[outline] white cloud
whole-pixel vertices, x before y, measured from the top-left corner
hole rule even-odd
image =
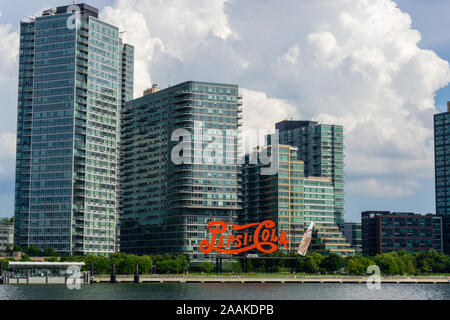
[[[412,29],[410,16],[402,11],[391,0],[325,0],[309,1],[287,0],[281,4],[277,1],[200,0],[194,1],[118,0],[114,6],[105,9],[102,15],[111,22],[128,31],[123,37],[137,46],[137,92],[148,86],[153,78],[166,84],[193,79],[237,83],[244,88],[244,124],[253,126],[273,127],[273,123],[284,118],[299,117],[344,125],[346,136],[346,172],[351,192],[366,192],[370,195],[383,194],[407,195],[415,192],[419,180],[425,177],[433,178],[433,145],[432,116],[436,111],[434,97],[435,92],[450,82],[450,65],[431,51],[419,48],[420,33]],[[385,191],[372,192],[376,189]]]
[[[16,151],[16,135],[10,132],[7,132],[0,135],[0,178],[9,178],[14,175],[14,171]]]
[[[6,81],[6,82],[10,81],[12,74],[15,79],[16,77],[18,60],[19,42],[19,35],[17,31],[13,30],[11,25],[0,25],[0,39],[3,39],[0,43],[0,82]]]
[[[239,89],[243,96],[243,123],[245,128],[260,129],[274,129],[274,123],[295,117],[299,117],[298,110],[291,104],[283,99],[269,98],[266,93],[247,89]]]
[[[299,117],[298,113],[295,107],[286,101],[281,99],[271,98],[267,97],[266,93],[247,89],[241,89],[240,91],[243,95],[243,105],[245,106],[243,109],[243,134],[244,150],[247,152],[251,151],[255,147],[265,145],[265,136],[273,132],[274,130],[274,123],[288,119],[291,117]]]
[[[19,33],[18,29],[9,24],[0,24],[0,96],[2,100],[0,107],[0,188],[4,182],[14,180],[16,149],[16,137],[15,133],[16,125],[17,101],[18,56],[19,54]],[[3,17],[1,11],[0,17]]]
[[[16,140],[15,134],[11,132],[15,130],[16,125],[17,85],[18,63],[19,39],[19,35],[18,31],[13,29],[11,25],[0,24],[0,58],[0,95],[2,98],[2,103],[0,107],[1,116],[0,121],[0,179],[9,179],[14,176]]]
[[[106,7],[101,14],[101,18],[111,22],[120,27],[121,31],[126,31],[123,35],[123,40],[136,46],[136,62],[135,69],[136,73],[135,96],[140,96],[143,90],[152,84],[151,72],[152,64],[163,63],[159,59],[170,59],[181,62],[190,55],[195,55],[196,46],[207,44],[210,37],[225,39],[232,37],[232,32],[228,25],[226,17],[223,11],[225,0],[216,1],[204,0],[191,1],[187,0],[169,0],[165,1],[157,0],[119,0],[114,7]]]
[[[369,195],[373,197],[380,198],[386,198],[384,197],[395,198],[409,196],[413,195],[420,185],[417,181],[412,180],[400,181],[391,181],[391,183],[386,183],[386,180],[382,180],[376,179],[370,178],[372,179],[366,179],[355,181],[349,182],[346,186],[346,190],[354,194],[359,195]]]
[[[10,132],[7,132],[0,135],[0,158],[13,158],[14,160],[16,153],[16,135]]]

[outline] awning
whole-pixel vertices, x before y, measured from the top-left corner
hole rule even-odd
[[[83,262],[21,262],[9,261],[8,266],[8,268],[66,268],[70,266],[76,266],[81,267],[85,265],[85,263]]]

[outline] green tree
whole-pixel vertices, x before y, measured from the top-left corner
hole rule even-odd
[[[334,253],[329,253],[331,254],[326,255],[324,259],[322,261],[320,265],[320,267],[324,269],[326,272],[330,272],[330,273],[339,271],[343,266],[344,265],[344,261],[342,257],[338,254]]]
[[[134,272],[134,268],[136,261],[137,260],[135,255],[122,253],[118,253],[110,256],[109,259],[110,268],[112,268],[113,263],[114,264],[116,273],[121,274],[133,274]]]
[[[428,251],[423,251],[415,253],[416,265],[418,270],[424,273],[440,273],[449,272],[449,261],[448,263],[449,256],[444,254],[439,253],[434,250]]]
[[[186,255],[179,255],[175,257],[175,269],[174,271],[178,273],[182,273],[187,271],[189,267],[189,261]]]
[[[450,273],[450,255],[446,255],[445,260],[446,261],[445,266],[445,273]]]
[[[6,247],[5,252],[8,254],[12,254],[13,252],[13,245],[9,244],[7,244]]]
[[[299,260],[299,265],[300,271],[302,271],[308,273],[316,273],[320,270],[320,266],[324,258],[325,257],[320,254],[315,252],[308,252],[305,258]]]
[[[189,267],[189,258],[185,255],[161,255],[159,256],[155,256],[153,257],[156,268],[158,273],[165,273],[169,272],[174,273],[178,273],[187,271]]]
[[[93,263],[94,268],[94,272],[97,274],[110,274],[112,266],[111,267],[111,262],[107,257],[101,256],[89,255],[84,258],[84,260],[86,269],[90,269],[90,264]]]
[[[58,262],[58,257],[52,256],[48,257],[46,257],[45,260],[47,262]]]
[[[140,274],[150,274],[152,270],[153,262],[151,258],[148,255],[144,255],[137,258],[137,262],[139,263],[139,270]]]
[[[345,262],[345,271],[349,273],[350,274],[361,275],[365,275],[367,271],[367,268],[372,265],[375,265],[375,262],[369,258],[361,256],[351,256],[353,257],[348,257]]]
[[[200,268],[203,272],[208,273],[212,273],[214,269],[214,267],[213,263],[206,261],[201,263]]]
[[[172,259],[168,259],[164,260],[161,260],[156,262],[156,266],[158,274],[159,273],[168,273],[173,272],[173,271],[175,268],[174,260]]]
[[[401,250],[396,252],[396,256],[403,261],[404,269],[404,273],[412,275],[417,273],[416,266],[415,268],[416,262],[416,260],[414,255],[409,253],[405,250]]]
[[[0,220],[0,224],[11,225],[13,224],[13,218],[1,218]]]
[[[31,261],[30,257],[26,254],[23,254],[21,258],[21,261],[25,262],[29,262]]]
[[[405,264],[399,255],[395,252],[388,252],[390,253],[385,253],[381,255],[374,256],[374,260],[378,266],[379,266],[382,273],[392,275],[401,275],[405,274],[406,270],[406,268]]]
[[[54,248],[52,247],[46,246],[44,250],[44,256],[49,257],[54,256],[55,254]]]
[[[9,258],[8,258],[0,260],[0,263],[4,264],[3,265],[3,270],[6,271],[8,269],[9,261],[15,261],[15,259],[11,257]]]
[[[34,257],[39,257],[43,255],[42,251],[37,247],[35,246],[29,246],[31,247],[27,247],[24,251],[26,255]]]
[[[64,255],[62,255],[61,258],[61,262],[86,262],[86,257],[84,256],[65,255]]]

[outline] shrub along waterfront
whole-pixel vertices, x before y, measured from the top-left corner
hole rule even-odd
[[[297,273],[315,274],[319,273],[324,274],[343,273],[351,275],[366,275],[367,267],[373,265],[379,266],[383,275],[413,275],[450,274],[450,256],[432,250],[412,253],[401,251],[387,253],[373,257],[366,257],[358,255],[344,258],[337,254],[322,255],[311,251],[304,258],[295,253],[286,254],[278,253],[259,256],[266,259],[247,259],[247,273],[255,273],[272,272],[276,273],[291,272],[295,266]],[[175,274],[189,272],[215,273],[215,263],[205,262],[195,266],[189,264],[188,256],[182,255],[165,255],[139,256],[122,253],[114,254],[108,257],[89,255],[84,257],[80,256],[67,256],[57,257],[50,247],[43,252],[36,248],[27,248],[21,261],[30,261],[29,255],[45,257],[45,261],[78,262],[85,262],[85,266],[82,271],[88,271],[92,262],[96,274],[110,274],[114,263],[117,274],[134,274],[136,262],[139,264],[139,273],[144,275],[153,273],[164,274],[168,273]],[[222,266],[222,273],[241,274],[243,260],[235,261],[224,260]],[[282,257],[299,258],[293,260],[269,259],[273,257]],[[3,267],[6,271],[8,261],[13,258],[3,259]]]
[[[85,266],[82,271],[88,271],[92,262],[96,274],[109,274],[112,270],[112,264],[115,264],[115,269],[117,274],[134,274],[136,262],[139,264],[139,274],[145,274],[158,273],[162,274],[169,273],[182,273],[188,271],[189,267],[189,262],[187,256],[183,255],[157,255],[149,256],[147,255],[139,256],[131,254],[119,253],[108,256],[110,257],[89,255],[85,257],[75,256],[67,256],[61,257],[61,262],[85,262]]]
[[[446,273],[450,273],[450,256],[432,251],[426,251],[411,253],[404,251],[399,251],[382,254],[374,257],[366,257],[359,255],[343,258],[336,254],[332,254],[324,256],[314,252],[308,253],[305,259],[299,261],[299,266],[300,272],[311,273],[334,273],[342,270],[346,273],[352,275],[366,275],[367,268],[372,265],[377,265],[380,269],[382,274],[387,275],[416,275]]]

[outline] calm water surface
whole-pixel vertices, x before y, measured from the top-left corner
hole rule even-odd
[[[164,283],[166,284],[98,284],[82,286],[80,290],[70,290],[64,285],[45,286],[41,285],[0,285],[0,300],[211,300],[303,300],[377,300],[381,299],[392,300],[430,299],[435,300],[450,300],[450,284],[381,284],[381,290],[368,290],[365,284],[177,284]]]

